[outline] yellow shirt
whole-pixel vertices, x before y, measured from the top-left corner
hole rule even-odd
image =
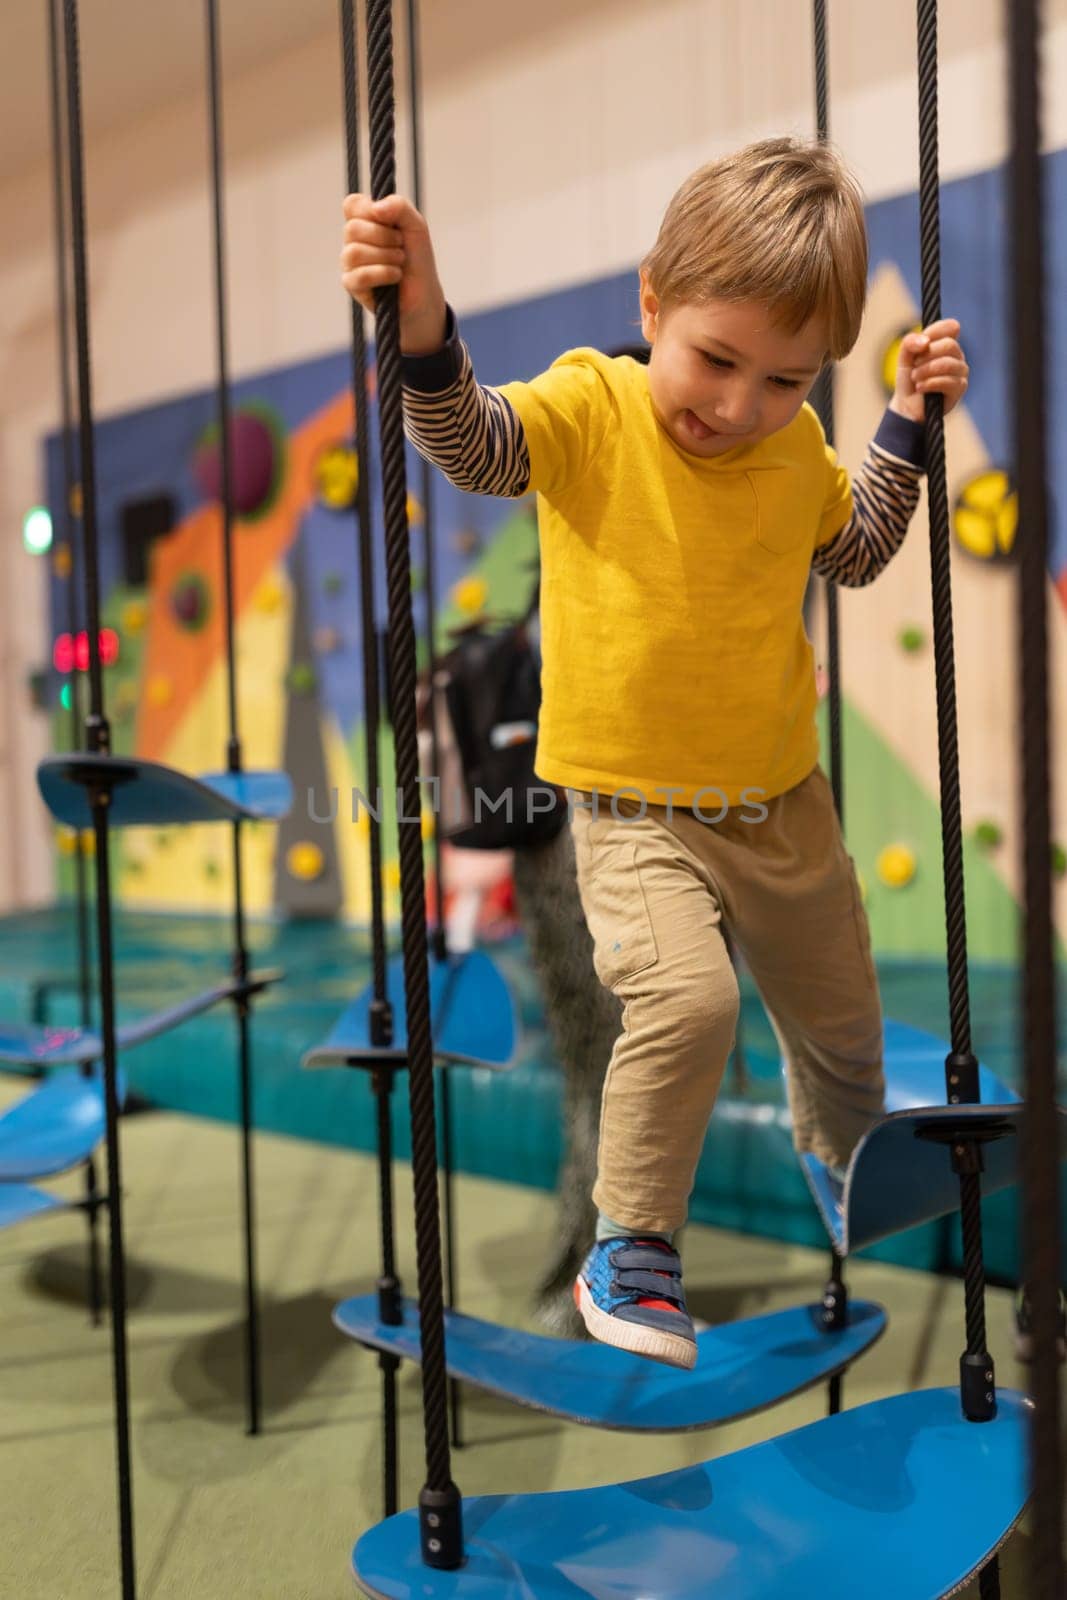
[[[705,460],[678,448],[655,417],[643,365],[583,348],[566,354],[536,380],[501,387],[523,425],[530,456],[530,488],[537,491],[541,552],[542,701],[536,769],[543,781],[608,794],[628,787],[651,804],[699,805],[704,814],[778,795],[800,782],[818,761],[813,653],[803,627],[802,604],[814,550],[841,530],[853,509],[849,479],[827,446],[816,414],[806,404],[791,424],[766,440]]]

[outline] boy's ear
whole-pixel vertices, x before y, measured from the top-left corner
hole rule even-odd
[[[644,338],[652,345],[655,341],[658,325],[660,307],[658,298],[651,286],[646,270],[642,267],[639,272],[639,282],[640,286],[639,299],[641,315],[641,328]]]

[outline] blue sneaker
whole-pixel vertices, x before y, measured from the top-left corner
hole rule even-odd
[[[596,1339],[659,1362],[686,1369],[694,1367],[697,1353],[694,1329],[685,1304],[680,1258],[664,1241],[634,1237],[616,1237],[598,1241],[589,1252],[574,1286],[575,1302],[590,1334]]]

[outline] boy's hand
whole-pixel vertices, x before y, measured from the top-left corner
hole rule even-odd
[[[407,355],[429,354],[444,344],[447,305],[437,272],[427,222],[409,201],[396,194],[375,201],[363,194],[350,194],[343,202],[344,225],[341,258],[341,284],[361,306],[374,313],[374,288],[392,284],[399,285],[398,299],[401,350]]]
[[[902,341],[899,354],[895,390],[888,408],[919,423],[925,419],[925,393],[942,393],[945,414],[953,409],[967,389],[969,368],[958,340],[960,325],[955,319],[943,319],[929,325],[920,333],[908,333]]]

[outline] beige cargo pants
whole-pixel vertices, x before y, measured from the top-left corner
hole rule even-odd
[[[632,794],[609,799],[576,792],[571,797],[579,889],[593,941],[597,974],[623,1003],[623,1029],[614,1048],[603,1093],[595,1202],[601,1212],[630,1229],[668,1232],[682,1226],[704,1137],[733,1042],[739,1006],[738,988],[721,932],[724,922],[760,990],[784,1055],[796,1147],[842,1164],[883,1107],[882,1016],[866,918],[824,773],[818,767],[794,789],[767,802],[765,820],[752,821],[753,806],[730,809],[720,822],[703,821],[681,805],[642,807]]]

